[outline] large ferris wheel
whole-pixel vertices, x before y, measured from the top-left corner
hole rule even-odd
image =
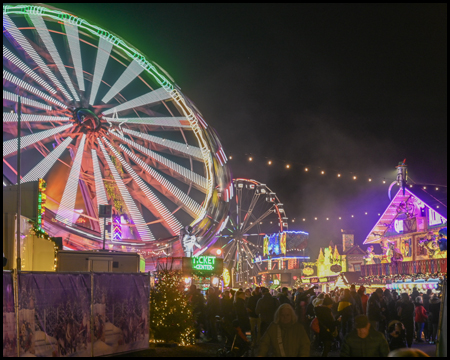
[[[3,5],[3,180],[8,184],[15,184],[17,175],[16,160],[18,144],[18,102],[20,96],[21,106],[20,150],[22,161],[22,184],[44,178],[47,182],[48,232],[62,227],[66,231],[80,233],[93,244],[101,239],[104,224],[99,220],[98,205],[111,204],[122,228],[120,239],[109,238],[111,243],[149,246],[156,250],[178,235],[183,227],[191,225],[203,248],[207,247],[223,224],[233,192],[231,178],[226,157],[215,131],[206,123],[197,107],[182,93],[173,80],[158,64],[149,60],[130,44],[114,34],[67,12],[47,6]]]
[[[220,237],[224,243],[223,247],[224,253],[224,261],[228,266],[232,273],[233,284],[243,284],[262,270],[258,262],[254,261],[256,257],[262,253],[263,243],[263,239],[266,234],[281,232],[288,230],[288,220],[283,205],[276,194],[267,185],[252,179],[237,178],[233,180],[235,195],[231,201],[230,209],[226,223],[219,233]]]

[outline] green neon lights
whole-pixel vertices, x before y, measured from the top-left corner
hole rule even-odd
[[[192,268],[196,270],[202,270],[213,271],[215,268],[215,260],[216,258],[212,256],[200,256],[196,257],[192,257]]]

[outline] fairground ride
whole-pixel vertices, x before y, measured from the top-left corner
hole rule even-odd
[[[283,205],[275,193],[266,185],[254,180],[237,178],[233,180],[234,185],[235,195],[231,201],[228,220],[219,233],[223,245],[224,257],[224,261],[232,276],[233,284],[243,285],[247,282],[261,270],[259,262],[253,262],[257,256],[262,254],[263,239],[266,234],[271,233],[282,232],[288,230],[288,222]]]
[[[159,254],[182,255],[176,240],[183,226],[192,226],[202,248],[207,247],[223,224],[227,214],[232,191],[232,182],[226,156],[216,133],[205,121],[196,106],[183,94],[170,76],[162,68],[120,37],[68,12],[48,6],[15,5],[3,5],[3,180],[6,185],[17,183],[18,115],[19,96],[21,103],[20,128],[21,183],[42,179],[47,181],[47,209],[44,229],[52,236],[62,236],[65,246],[74,249],[93,249],[101,247],[103,224],[98,215],[99,205],[112,204],[114,229],[107,239],[108,249],[139,251],[148,256]]]

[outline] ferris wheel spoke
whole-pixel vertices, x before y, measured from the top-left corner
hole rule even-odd
[[[240,226],[241,222],[241,217],[242,199],[242,190],[241,188],[237,188],[236,193],[236,208],[237,224],[236,229],[238,229],[242,226]]]
[[[168,197],[171,201],[178,205],[182,205],[184,210],[188,212],[192,217],[196,218],[201,212],[201,206],[194,200],[169,181],[159,174],[159,173],[149,166],[137,156],[125,147],[120,144],[120,148],[136,163],[148,174],[166,190],[170,194]]]
[[[160,200],[156,195],[142,180],[132,168],[114,148],[108,141],[107,139],[103,137],[103,140],[110,149],[113,154],[117,158],[128,173],[138,185],[147,198],[151,207],[149,208],[157,211],[153,211],[154,215],[158,215],[164,219],[164,222],[162,223],[172,235],[178,235],[182,227],[181,223],[180,223]]]
[[[271,208],[268,210],[256,220],[253,222],[254,223],[247,226],[247,227],[242,230],[243,233],[246,233],[258,223],[261,222],[261,221],[272,213],[273,213],[273,208]]]
[[[93,77],[91,88],[90,98],[89,103],[90,105],[94,105],[98,90],[109,58],[112,48],[113,44],[102,37],[99,39],[99,43],[96,60]]]
[[[152,135],[141,133],[133,130],[127,129],[123,129],[123,132],[131,135],[148,141],[152,143],[152,145],[156,144],[160,147],[171,150],[171,151],[184,156],[191,156],[198,160],[203,160],[203,157],[200,148],[169,140],[159,137]]]
[[[70,119],[69,117],[61,116],[36,115],[34,115],[36,114],[22,114],[21,117],[21,122],[49,122],[56,121],[54,122],[63,121],[69,121]],[[12,113],[4,112],[3,115],[3,122],[16,122],[18,121],[18,117],[17,113]]]
[[[51,94],[55,94],[56,92],[57,91],[44,80],[34,71],[27,65],[3,45],[3,57],[10,61],[11,63],[20,69],[26,74],[29,76],[39,84],[45,88]]]
[[[129,124],[148,125],[161,126],[167,128],[167,130],[178,130],[179,128],[183,128],[183,130],[192,130],[189,121],[186,117],[153,117],[131,118],[118,118],[104,117],[102,118],[111,123],[124,123]]]
[[[5,29],[12,37],[22,48],[27,54],[39,67],[64,95],[67,99],[72,100],[72,98],[59,81],[53,73],[43,61],[34,48],[30,44],[12,21],[9,16],[4,14],[3,17],[3,25]]]
[[[140,236],[143,241],[154,241],[155,239],[152,233],[146,224],[141,214],[127,189],[123,181],[102,143],[100,139],[97,137],[98,144],[102,151],[104,157],[113,176],[115,181],[123,200],[124,201],[131,219],[132,219]]]
[[[186,168],[181,166],[174,162],[162,156],[157,153],[142,146],[134,142],[115,132],[110,132],[110,133],[122,140],[124,143],[128,144],[151,158],[159,164],[163,166],[162,170],[169,169],[169,175],[178,178],[187,183],[192,182],[194,186],[198,189],[203,192],[207,192],[207,181],[204,177],[197,174]]]
[[[3,70],[3,79],[16,85],[23,89],[36,95],[65,109],[67,108],[67,106],[50,96],[39,90],[33,86],[15,76],[11,73],[6,70]]]
[[[71,137],[67,137],[63,142],[59,144],[56,148],[45,157],[31,170],[21,179],[21,183],[36,181],[40,178],[43,178],[54,165],[59,158],[63,152],[72,141],[73,140]]]
[[[42,17],[38,15],[31,15],[29,16],[45,46],[47,49],[69,89],[76,101],[80,101],[80,100],[71,80],[63,63],[59,53],[56,48],[54,42]]]
[[[52,136],[62,132],[68,129],[74,125],[69,124],[46,130],[21,137],[21,149],[22,149],[37,142],[48,138]],[[17,138],[3,142],[3,157],[15,153],[17,150],[17,146],[18,142]]]
[[[260,196],[260,193],[256,193],[256,191],[253,195],[249,208],[244,218],[243,224],[241,228],[241,229],[245,228],[248,222],[251,217],[253,211],[258,200]]]
[[[70,23],[65,19],[64,25],[71,54],[73,62],[79,89],[82,91],[85,91],[84,79],[83,72],[82,61],[78,28]]]
[[[97,206],[102,205],[108,205],[108,202],[104,184],[101,173],[97,154],[96,150],[92,149],[91,148],[91,152],[93,167],[95,187],[95,192],[97,200]],[[101,232],[101,237],[104,232],[104,221],[99,221],[100,228]]]
[[[251,257],[252,259],[254,256],[254,254],[253,253],[248,246],[248,244],[246,243],[244,243],[244,248],[246,249],[247,253],[247,255]],[[258,263],[255,262],[255,264],[259,271],[261,271],[261,268]]]
[[[21,95],[21,100],[22,104],[37,108],[43,109],[46,110],[52,110],[51,106],[48,105],[37,101],[33,100]],[[3,99],[6,100],[14,102],[18,102],[18,95],[15,94],[7,91],[3,90]]]
[[[124,110],[133,109],[142,106],[147,105],[172,98],[170,94],[163,88],[158,88],[160,89],[155,90],[143,95],[114,107],[104,111],[102,115],[108,115],[112,114],[116,111],[119,112]]]
[[[132,81],[140,75],[144,69],[144,68],[138,61],[134,59],[129,65],[119,78],[109,90],[102,100],[103,103],[107,103],[118,93],[123,89]]]
[[[79,184],[80,173],[82,160],[83,158],[85,141],[86,139],[86,134],[83,134],[74,159],[69,175],[56,216],[56,220],[64,223],[68,225],[73,225],[74,221],[74,212],[77,192]]]

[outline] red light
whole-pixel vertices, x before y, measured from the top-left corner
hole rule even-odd
[[[216,251],[216,255],[220,256],[222,254],[222,250],[221,249],[217,249]]]

